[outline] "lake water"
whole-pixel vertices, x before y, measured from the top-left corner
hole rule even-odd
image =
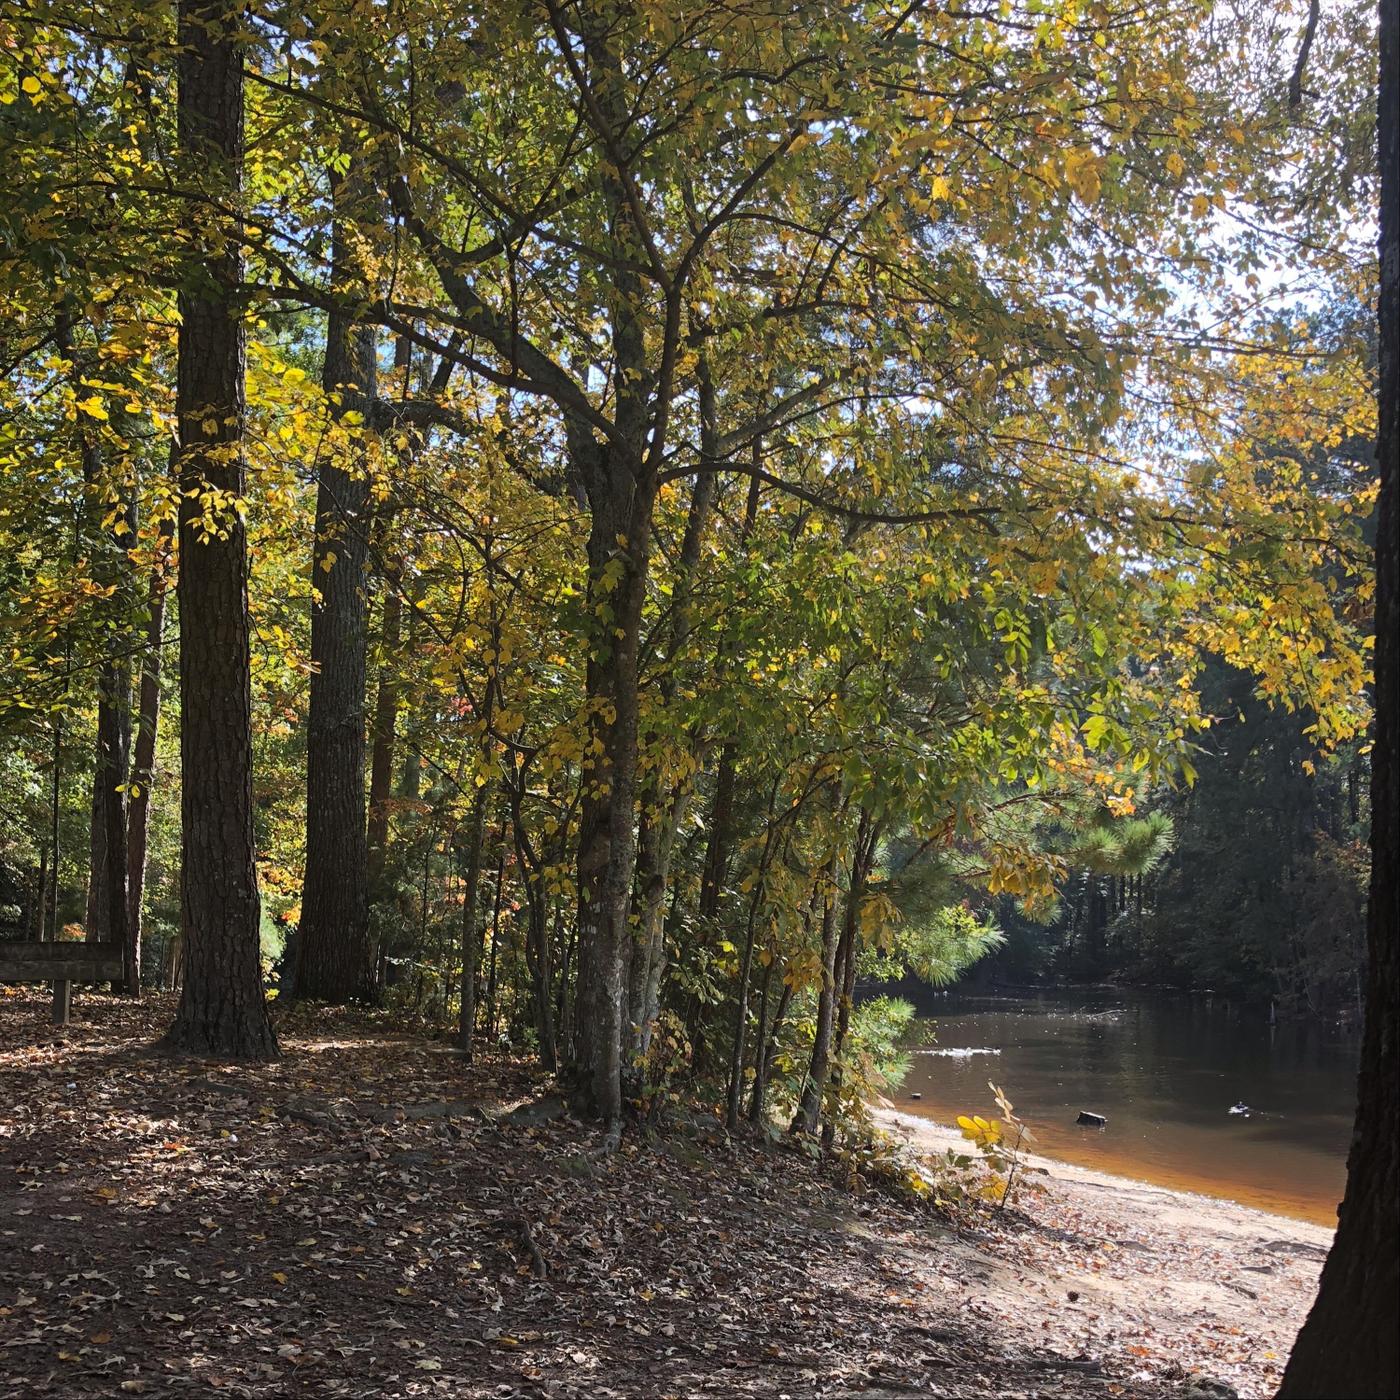
[[[1344,1184],[1346,1155],[1352,1126],[1358,1039],[1321,1026],[1286,1023],[1271,1028],[1259,1010],[1228,1005],[1213,997],[1059,992],[1013,999],[927,992],[913,997],[922,1018],[911,1042],[912,1072],[890,1097],[900,1110],[950,1124],[960,1112],[996,1115],[989,1079],[1001,1087],[1036,1137],[1031,1149],[1049,1157],[1172,1187],[1221,1197],[1332,1227]],[[1080,1109],[1105,1115],[1105,1129],[1075,1126]],[[1238,1102],[1250,1107],[1248,1117],[1228,1112]]]

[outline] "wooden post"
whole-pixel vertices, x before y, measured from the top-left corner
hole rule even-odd
[[[53,997],[52,1022],[56,1025],[65,1026],[69,1024],[71,1005],[71,993],[72,983],[68,980],[58,980],[53,983]]]

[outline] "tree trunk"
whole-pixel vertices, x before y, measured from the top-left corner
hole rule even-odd
[[[1294,1346],[1279,1394],[1282,1398],[1393,1397],[1400,1394],[1400,1337],[1395,1324],[1400,1292],[1400,1086],[1395,1067],[1400,1056],[1400,914],[1400,786],[1397,782],[1397,641],[1400,637],[1396,481],[1400,458],[1400,6],[1386,0],[1380,6],[1379,164],[1381,173],[1379,387],[1377,582],[1375,621],[1375,735],[1372,756],[1372,862],[1368,926],[1369,959],[1357,1113],[1336,1237],[1322,1273],[1318,1298]]]
[[[659,1010],[660,988],[665,966],[665,915],[675,843],[694,792],[694,776],[688,773],[677,780],[668,794],[659,778],[649,783],[643,794],[638,822],[636,943],[631,966],[630,1019],[633,1029],[632,1050],[638,1062],[648,1051]],[[704,535],[712,509],[717,473],[706,469],[694,484],[672,591],[672,624],[659,688],[663,707],[673,705],[677,688],[677,669],[691,631],[691,601]],[[709,463],[717,450],[714,393],[703,354],[700,360],[702,439],[702,457]],[[697,759],[701,744],[698,733],[690,736]]]
[[[399,594],[397,576],[386,579],[381,622],[381,667],[374,715],[367,828],[367,894],[372,903],[381,898],[388,851],[390,822],[389,805],[392,792],[399,686],[396,668],[401,634],[402,602]]]
[[[160,683],[163,658],[163,635],[170,549],[170,531],[167,523],[162,525],[160,550],[148,585],[146,643],[140,671],[137,721],[128,800],[127,831],[127,941],[124,959],[130,984],[127,991],[139,992],[141,966],[144,893],[148,847],[149,820],[161,699]]]
[[[738,745],[732,740],[724,744],[719,758],[709,824],[709,834],[697,911],[703,919],[713,920],[718,914],[720,900],[727,877],[733,826],[738,754]],[[761,485],[759,476],[755,473],[750,478],[739,542],[743,550],[756,521]],[[760,447],[756,439],[753,448],[755,462],[759,459]]]
[[[48,885],[49,853],[48,845],[44,842],[40,849],[40,863],[38,868],[36,884],[36,895],[33,912],[31,935],[36,941],[43,941],[45,937],[45,916]]]
[[[726,1125],[728,1131],[735,1132],[739,1123],[748,1017],[748,1001],[758,916],[765,893],[767,877],[779,838],[778,827],[774,820],[774,808],[780,783],[774,782],[767,805],[767,832],[750,899],[736,993],[735,1022],[731,1050],[727,1102]],[[763,1032],[762,1018],[760,1018],[759,1037]]]
[[[754,1084],[748,1114],[750,1123],[756,1127],[763,1126],[767,1117],[766,1098],[779,1031],[783,1023],[790,1004],[793,989],[791,984],[785,977],[778,1004],[770,1025],[766,1029],[756,1061]]]
[[[138,970],[131,959],[133,950],[129,930],[127,814],[127,787],[130,758],[130,671],[126,659],[111,659],[102,669],[100,687],[97,773],[101,786],[103,853],[101,892],[105,910],[100,941],[118,943],[123,951],[123,976],[118,988],[132,995],[139,992]]]
[[[862,810],[854,848],[848,894],[844,916],[841,949],[838,955],[838,971],[840,994],[833,1045],[831,1082],[838,1091],[844,1077],[844,1056],[850,1028],[859,951],[860,911],[878,837],[878,830],[866,812]],[[829,1116],[823,1131],[823,1146],[829,1151],[834,1139],[835,1121]]]
[[[589,606],[600,622],[587,666],[586,681],[592,759],[586,765],[580,814],[578,856],[579,926],[579,1001],[575,1038],[575,1075],[582,1081],[594,1113],[612,1129],[620,1126],[622,1102],[622,1038],[626,1009],[626,951],[631,936],[629,917],[636,848],[634,821],[638,734],[638,660],[655,483],[638,482],[617,463],[590,473]]]
[[[53,724],[51,786],[50,797],[50,843],[51,863],[50,874],[51,896],[49,900],[50,939],[57,939],[60,926],[59,907],[59,875],[61,855],[61,795],[63,726],[61,716],[55,716]],[[41,897],[39,938],[44,941],[44,904]]]
[[[182,892],[183,985],[177,1015],[165,1039],[171,1048],[220,1057],[271,1059],[278,1045],[266,1012],[259,955],[260,911],[254,848],[250,671],[246,531],[234,504],[243,493],[244,331],[238,303],[242,259],[236,230],[205,235],[195,223],[179,304],[177,395],[180,565],[179,570],[183,859]],[[178,135],[186,170],[224,204],[237,206],[243,147],[242,5],[211,0],[183,0],[179,8]]]
[[[487,1036],[494,1034],[497,1016],[497,981],[500,934],[500,920],[506,859],[506,826],[503,819],[499,835],[499,847],[491,924],[491,944],[486,992],[487,998]]]
[[[380,636],[380,671],[374,716],[366,838],[367,856],[367,902],[371,912],[370,929],[375,997],[382,997],[385,988],[386,944],[383,926],[372,917],[375,910],[387,903],[386,874],[390,832],[390,801],[392,793],[399,687],[397,670],[402,611],[397,568],[386,578]]]
[[[307,730],[306,866],[294,988],[296,997],[341,1004],[373,995],[373,958],[368,929],[368,846],[365,797],[365,708],[368,626],[366,590],[369,484],[363,460],[344,465],[345,446],[322,463],[317,492],[312,584],[320,594],[312,609],[311,656],[313,664]],[[328,317],[323,386],[340,421],[352,410],[368,423],[376,390],[374,329],[355,325],[347,313],[333,310]],[[332,286],[344,293],[363,293],[352,233],[364,216],[365,191],[358,161],[352,161],[348,175],[333,178]]]
[[[575,985],[575,975],[577,928],[571,924],[563,941],[558,993],[557,1036],[562,1057],[567,1062],[574,1061]],[[556,931],[558,932],[564,913],[563,907],[560,903],[556,908]]]
[[[477,788],[467,826],[466,841],[462,930],[462,954],[457,1041],[466,1063],[472,1063],[476,1007],[476,988],[482,941],[475,917],[481,875],[486,811],[491,784],[484,783]]]
[[[525,959],[530,979],[531,999],[534,1006],[540,1057],[545,1068],[554,1071],[557,1061],[552,994],[552,966],[548,924],[548,903],[543,881],[544,866],[529,837],[522,811],[526,769],[517,769],[516,782],[509,787],[514,844],[526,907],[527,925],[525,945]]]
[[[737,763],[737,745],[729,741],[723,745],[717,765],[715,784],[709,817],[709,833],[698,901],[697,912],[703,919],[712,920],[717,916],[721,894],[727,877],[730,833],[732,825]]]
[[[89,801],[88,879],[83,927],[86,942],[107,942],[107,914],[106,807],[104,796],[106,762],[104,758],[101,735],[109,726],[105,699],[98,698],[98,735]],[[100,682],[100,687],[105,689],[105,675]]]
[[[109,504],[102,479],[100,446],[85,417],[78,415],[79,450],[86,497],[78,532],[91,552],[92,579],[107,591],[103,622],[104,657],[98,672],[95,758],[90,809],[90,857],[85,929],[87,942],[117,942],[126,948],[127,934],[126,789],[130,751],[130,672],[125,650],[124,582],[127,569],[123,530],[134,535],[134,519],[129,508],[109,536],[101,526]],[[73,390],[78,393],[83,382],[72,334],[72,321],[65,311],[55,326],[55,340],[67,359]]]
[[[639,819],[637,866],[637,923],[636,946],[631,968],[630,1013],[633,1055],[644,1056],[649,1049],[659,1011],[661,982],[666,968],[665,930],[671,866],[676,839],[693,793],[693,785],[686,779],[670,795],[669,802],[659,811],[646,813]]]
[[[834,891],[831,885],[834,873],[834,856],[826,871],[827,886],[822,895],[822,985],[820,990],[813,1048],[798,1107],[792,1126],[793,1132],[815,1133],[819,1119],[830,1063],[833,1017],[836,993],[836,975],[838,944],[835,915]]]

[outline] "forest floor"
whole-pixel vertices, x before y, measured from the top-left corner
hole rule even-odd
[[[931,1209],[875,1190],[854,1191],[831,1168],[783,1145],[729,1140],[704,1118],[598,1157],[599,1133],[560,1114],[542,1075],[519,1061],[494,1057],[468,1068],[442,1044],[407,1036],[372,1018],[292,1011],[278,1026],[285,1057],[276,1065],[238,1068],[160,1056],[148,1048],[171,1016],[168,998],[133,1004],[83,992],[67,1029],[47,1025],[47,998],[40,989],[0,990],[0,1393],[9,1396],[467,1397],[660,1400],[664,1397],[1193,1396],[1270,1394],[1311,1297],[1328,1233],[1313,1226],[1082,1172],[1036,1177],[1020,1208],[954,1230]]]

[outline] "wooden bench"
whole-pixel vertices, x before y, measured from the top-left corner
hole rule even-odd
[[[54,983],[52,1023],[65,1026],[69,1023],[72,983],[98,983],[120,981],[124,976],[122,950],[116,943],[0,941],[0,983]]]

